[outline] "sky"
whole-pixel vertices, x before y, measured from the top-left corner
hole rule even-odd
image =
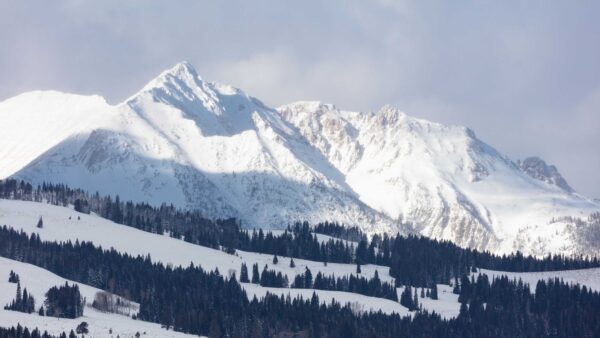
[[[468,126],[484,141],[515,160],[535,155],[556,166],[574,188],[584,195],[600,198],[600,19],[600,1],[395,1],[391,0],[265,1],[141,1],[104,0],[100,1],[61,0],[51,1],[3,0],[0,4],[0,101],[29,90],[50,89],[82,94],[98,94],[115,104],[132,95],[162,71],[183,60],[189,61],[204,79],[234,85],[274,107],[299,100],[319,100],[347,110],[374,111],[389,103],[410,115],[447,124]]]

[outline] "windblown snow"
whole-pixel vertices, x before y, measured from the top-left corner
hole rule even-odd
[[[153,204],[172,203],[179,207],[200,209],[209,217],[236,217],[249,227],[281,228],[296,220],[313,222],[332,221],[359,227],[368,233],[384,232],[417,233],[434,238],[450,240],[460,245],[502,253],[517,250],[541,256],[550,252],[573,254],[597,254],[600,244],[580,246],[578,231],[585,231],[554,220],[567,216],[583,218],[600,209],[599,203],[573,192],[554,167],[535,161],[521,167],[479,139],[468,128],[443,125],[411,117],[391,107],[385,107],[374,113],[342,111],[331,105],[314,102],[300,102],[273,109],[238,89],[203,80],[189,64],[184,62],[163,73],[123,103],[113,106],[96,96],[89,97],[55,92],[29,92],[0,103],[0,121],[8,126],[0,136],[0,178],[13,176],[37,183],[54,182]]]

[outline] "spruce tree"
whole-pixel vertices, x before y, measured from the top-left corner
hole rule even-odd
[[[313,279],[310,269],[307,268],[309,267],[306,267],[304,279],[305,287],[308,288],[312,288],[312,284],[313,282],[312,277]]]
[[[294,261],[293,258],[291,258],[290,263],[290,268],[295,268],[296,266]]]
[[[431,299],[436,300],[438,299],[438,293],[437,284],[434,283],[431,289],[430,296]]]
[[[458,278],[459,277],[455,276],[454,286],[453,289],[453,293],[456,294],[460,294],[460,287],[459,283]]]
[[[253,266],[252,277],[252,283],[255,284],[259,284],[260,282],[260,275],[258,267],[258,264],[255,263]]]
[[[418,298],[417,289],[415,288],[413,299],[413,309],[416,310],[419,308],[419,303]]]
[[[247,267],[245,263],[242,263],[241,267],[240,276],[240,282],[245,283],[249,283],[248,271]]]
[[[17,283],[19,282],[19,278],[18,274],[16,274],[12,269],[9,274],[9,277],[8,282],[11,283]]]
[[[277,255],[274,255],[273,259],[273,263],[274,265],[278,264],[278,259]]]
[[[409,309],[410,310],[412,310],[414,306],[412,294],[412,289],[411,287],[407,285],[404,289],[401,295],[400,300],[400,304]]]
[[[15,301],[16,304],[21,304],[22,302],[22,293],[20,283],[19,281],[17,284],[16,296]]]

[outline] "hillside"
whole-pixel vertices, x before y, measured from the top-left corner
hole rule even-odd
[[[71,208],[55,206],[43,203],[8,200],[0,200],[0,223],[24,231],[28,234],[38,234],[44,241],[60,242],[89,241],[96,245],[133,255],[150,256],[154,262],[184,267],[194,265],[210,270],[217,269],[226,277],[234,273],[239,276],[241,263],[265,265],[288,276],[290,280],[296,275],[304,272],[307,267],[314,273],[334,274],[340,276],[356,274],[356,265],[328,263],[295,259],[296,266],[291,268],[287,257],[279,257],[279,264],[273,264],[271,255],[267,255],[237,250],[235,256],[222,251],[196,245],[164,235],[148,233],[128,226],[120,225],[94,215],[78,213]],[[35,327],[52,332],[68,331],[81,321],[86,320],[90,325],[92,336],[108,337],[108,331],[111,327],[114,332],[130,335],[137,331],[146,332],[152,337],[180,336],[172,331],[163,331],[158,325],[132,319],[126,316],[98,312],[88,305],[82,318],[75,320],[66,320],[2,310],[0,325],[7,326],[19,322],[31,328]],[[263,287],[256,284],[240,283],[250,301],[255,296],[261,299],[269,293],[286,297],[301,296],[308,300],[316,293],[321,304],[331,307],[334,300],[340,304],[350,303],[355,314],[380,310],[382,314],[418,315],[397,302],[381,298],[368,297],[356,293],[309,289]],[[524,273],[511,273],[481,269],[472,275],[485,274],[491,278],[506,275],[511,279],[520,279],[529,284],[532,292],[537,281],[558,277],[568,283],[584,285],[591,290],[598,290],[598,276],[600,268],[578,270]],[[23,288],[27,287],[38,301],[44,298],[43,293],[51,286],[64,283],[65,279],[38,267],[0,257],[0,273],[8,277],[8,271],[13,270],[19,274]],[[443,318],[450,319],[459,317],[459,295],[453,293],[452,286],[438,284],[439,299],[419,298],[422,309],[440,314]],[[377,272],[382,281],[394,282],[387,266],[363,265],[361,275],[370,278]],[[0,299],[7,303],[14,297],[15,285],[4,282]],[[89,301],[98,289],[79,283],[84,295]],[[42,229],[36,226],[40,216],[44,219]],[[399,297],[404,290],[405,285],[397,288]],[[319,236],[323,241],[328,236]],[[421,288],[415,288],[418,295]]]

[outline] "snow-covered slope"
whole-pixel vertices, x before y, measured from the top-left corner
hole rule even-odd
[[[531,162],[522,168],[477,138],[472,131],[462,127],[450,127],[410,117],[387,106],[376,113],[345,112],[328,105],[312,102],[296,103],[274,110],[236,88],[202,80],[189,64],[181,63],[163,73],[123,103],[112,107],[98,97],[85,97],[52,92],[27,93],[0,103],[0,121],[9,125],[0,136],[0,178],[12,176],[36,183],[50,181],[155,204],[172,203],[181,207],[201,209],[208,217],[238,217],[244,225],[280,228],[295,220],[314,222],[329,220],[360,227],[367,232],[415,233],[455,241],[458,245],[503,252],[519,249],[527,253],[544,254],[548,252],[579,253],[597,253],[597,247],[572,244],[573,232],[558,224],[548,226],[550,219],[567,216],[584,217],[600,209],[600,204],[572,192],[553,167]]]
[[[42,203],[0,199],[0,224],[24,231],[29,234],[37,233],[43,241],[63,242],[68,241],[85,241],[104,248],[113,248],[122,253],[145,256],[149,255],[153,261],[179,266],[187,267],[192,263],[206,270],[218,269],[220,273],[227,276],[234,273],[239,277],[242,262],[249,267],[257,263],[261,270],[266,264],[269,270],[280,272],[291,281],[299,274],[303,274],[308,267],[314,275],[320,272],[328,276],[332,275],[339,277],[356,274],[356,265],[350,264],[327,263],[327,267],[321,262],[299,259],[294,259],[295,267],[290,267],[290,257],[279,257],[279,263],[274,266],[272,255],[237,250],[234,256],[219,250],[192,244],[167,236],[150,233],[115,223],[97,216],[78,213],[71,209]],[[388,313],[408,314],[408,309],[390,300],[365,296],[355,293],[306,289],[267,288],[251,284],[243,284],[250,300],[256,295],[260,299],[268,292],[294,296],[311,297],[314,291],[320,298],[321,302],[330,304],[332,299],[342,304],[351,303],[359,311],[381,311]],[[372,279],[376,271],[382,281],[394,284],[394,279],[390,276],[388,267],[368,264],[361,266],[361,277]],[[40,269],[27,264],[6,260],[5,269],[12,267],[19,273],[28,269]],[[90,301],[97,290],[86,286],[84,294]],[[54,281],[44,275],[34,286],[39,289],[44,289],[43,280]],[[15,295],[12,290],[7,295],[0,290],[0,300]],[[42,229],[36,227],[37,221],[41,215],[45,223]],[[2,274],[2,258],[0,258],[0,278],[4,278]]]
[[[350,264],[327,263],[327,267],[321,262],[299,259],[294,259],[295,267],[290,268],[290,258],[280,257],[277,265],[272,264],[274,256],[237,250],[234,256],[219,250],[193,244],[164,235],[160,235],[142,231],[132,227],[121,225],[97,216],[79,213],[71,209],[43,203],[0,199],[0,225],[6,225],[29,234],[37,232],[42,240],[59,242],[69,240],[73,242],[77,240],[91,242],[104,248],[113,248],[119,252],[143,256],[150,255],[153,261],[186,267],[192,263],[207,270],[219,269],[222,274],[227,275],[233,272],[240,276],[241,263],[245,263],[250,267],[256,263],[261,268],[268,264],[270,270],[281,272],[292,282],[296,275],[304,273],[307,266],[315,276],[319,271],[326,275],[345,276],[356,273],[356,265]],[[388,267],[370,264],[361,266],[361,277],[372,278],[377,270],[382,281],[392,282]],[[42,230],[35,226],[42,215],[44,226]]]
[[[37,183],[44,181],[59,182],[111,195],[118,194],[124,199],[142,200],[157,204],[164,202],[183,207],[199,208],[209,217],[235,216],[248,225],[282,227],[295,220],[319,221],[336,220],[345,224],[379,226],[381,230],[393,228],[393,220],[365,206],[346,185],[343,177],[272,109],[235,88],[203,81],[189,64],[182,63],[162,74],[125,102],[115,107],[104,105],[96,112],[81,111],[89,105],[63,103],[61,109],[46,111],[43,102],[32,108],[20,97],[0,103],[0,120],[28,121],[27,126],[18,131],[20,125],[2,140],[7,149],[2,155],[2,162],[21,155],[20,144],[28,144],[31,149],[44,142],[42,138],[30,141],[21,131],[34,134],[45,131],[46,125],[36,122],[36,116],[45,114],[58,126],[74,119],[79,120],[77,127],[57,132],[64,140],[40,148],[38,153],[0,170],[0,178],[12,175]],[[50,102],[65,94],[45,93]],[[103,114],[100,120],[95,114]]]
[[[450,240],[460,245],[499,252],[508,252],[516,249],[539,255],[550,252],[598,254],[599,243],[591,247],[578,246],[568,239],[572,234],[566,227],[550,223],[553,217],[560,215],[587,215],[600,208],[600,204],[572,192],[555,168],[540,161],[526,160],[522,169],[490,146],[479,140],[471,130],[463,127],[447,126],[411,117],[391,107],[385,107],[375,113],[341,111],[334,106],[316,102],[300,102],[279,108],[282,117],[289,122],[343,174],[348,185],[370,207],[398,221],[411,224],[417,232],[430,237]]]

